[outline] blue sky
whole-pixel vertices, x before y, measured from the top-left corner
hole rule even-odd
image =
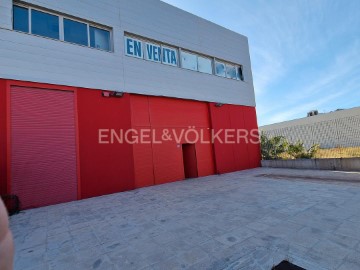
[[[331,0],[246,0],[163,0],[166,2],[230,29],[247,36],[249,41],[256,98],[259,125],[267,124],[304,117],[309,110],[318,109],[320,113],[342,108],[348,108],[360,106],[360,0],[337,1]]]

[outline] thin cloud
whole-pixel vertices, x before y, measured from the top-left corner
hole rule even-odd
[[[297,106],[283,112],[275,114],[269,118],[269,123],[273,123],[282,122],[287,120],[292,119],[300,113],[298,112],[306,112],[310,109],[308,108],[316,108],[338,98],[338,97],[346,95],[349,91],[345,91],[347,92],[340,92],[327,96],[322,99],[320,99]],[[305,114],[302,116],[305,117]]]
[[[309,86],[302,89],[295,89],[299,91],[297,91],[288,95],[288,100],[291,99],[298,101],[300,99],[305,99],[316,94],[321,93],[325,90],[327,90],[336,83],[342,80],[346,83],[346,77],[349,77],[349,75],[355,75],[354,71],[359,74],[360,62],[359,56],[360,50],[359,41],[355,41],[353,45],[349,49],[342,53],[338,55],[336,55],[334,61],[329,64],[324,71],[319,74],[319,79],[315,81]],[[331,90],[338,91],[338,89],[333,89]]]

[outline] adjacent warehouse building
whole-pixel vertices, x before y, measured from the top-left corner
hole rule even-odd
[[[290,142],[294,143],[301,140],[307,148],[314,144],[319,144],[321,148],[328,149],[328,148],[347,147],[360,147],[360,107],[356,107],[354,108],[341,110],[337,110],[333,112],[318,114],[309,113],[308,117],[262,126],[261,125],[260,130],[269,136],[285,136]]]
[[[168,140],[161,143],[137,143],[119,142],[119,132],[114,135],[111,131],[129,130],[138,131],[145,129],[152,131],[174,129],[179,131],[190,128],[201,132],[205,138],[211,138],[211,131],[216,132],[223,129],[257,130],[254,93],[247,37],[243,36],[157,0],[100,0],[81,1],[31,0],[23,1],[1,0],[0,8],[0,193],[18,195],[23,209],[59,203],[196,177],[258,167],[260,162],[259,144],[240,142],[225,144],[218,141],[206,143],[182,137],[180,141]],[[118,141],[104,140],[113,134]]]

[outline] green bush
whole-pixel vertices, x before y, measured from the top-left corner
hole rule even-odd
[[[286,152],[288,147],[288,143],[285,137],[281,136],[275,136],[270,138],[265,135],[267,134],[262,133],[261,136],[261,151],[262,159],[269,160],[280,159],[280,155]]]
[[[314,144],[308,149],[305,148],[303,142],[299,141],[293,144],[288,142],[288,140],[284,136],[280,136],[268,137],[265,133],[261,133],[261,151],[262,159],[266,160],[285,159],[314,158],[317,152],[320,148],[318,144]]]
[[[302,159],[307,159],[314,158],[316,153],[317,152],[319,148],[319,144],[315,144],[313,145],[308,149],[305,148],[304,144],[300,141],[299,141],[294,144],[289,144],[289,146],[287,152],[287,153],[295,159],[304,158]]]

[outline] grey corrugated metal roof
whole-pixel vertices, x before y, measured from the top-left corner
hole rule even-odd
[[[319,122],[333,120],[348,117],[359,115],[360,115],[360,107],[356,107],[348,109],[347,109],[325,113],[320,114],[315,116],[301,118],[272,124],[266,125],[259,127],[260,130],[264,131],[294,126],[302,125],[311,124]]]

